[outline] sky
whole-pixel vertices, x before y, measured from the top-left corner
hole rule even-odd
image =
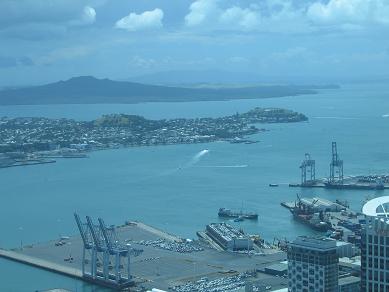
[[[304,78],[345,79],[381,78],[389,75],[389,0],[0,0],[0,86],[11,86],[41,84],[83,75],[122,80],[157,72],[203,70],[214,70],[252,74],[259,76],[280,76],[287,78],[300,77]]]

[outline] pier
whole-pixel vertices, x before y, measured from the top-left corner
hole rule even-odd
[[[58,273],[66,276],[75,278],[82,279],[82,273],[80,269],[74,268],[67,266],[51,261],[24,254],[22,250],[20,251],[16,251],[0,249],[0,257],[3,258],[24,264],[43,269],[52,272]]]
[[[284,278],[280,278],[260,272],[270,265],[279,263],[286,259],[286,253],[275,250],[258,256],[232,252],[222,252],[201,241],[188,241],[179,237],[140,222],[126,222],[126,224],[116,228],[116,232],[120,241],[130,244],[132,248],[143,249],[142,253],[138,256],[131,258],[131,274],[134,285],[130,291],[143,291],[147,289],[157,288],[166,290],[189,283],[194,283],[200,279],[206,278],[210,281],[220,279],[222,284],[224,278],[239,277],[249,272],[252,278],[265,283],[272,283],[273,287],[286,288],[288,283]],[[22,248],[10,250],[0,249],[0,257],[74,278],[80,279],[98,285],[105,285],[96,279],[84,277],[81,269],[82,261],[83,242],[80,235],[61,238],[42,243],[27,245]]]
[[[389,182],[386,181],[382,183],[370,182],[363,182],[364,178],[369,177],[374,177],[372,176],[364,176],[360,175],[362,176],[357,176],[343,179],[343,183],[330,184],[332,183],[326,183],[326,179],[322,179],[312,182],[306,184],[302,183],[293,183],[289,184],[289,187],[310,188],[315,188],[336,189],[359,190],[378,190],[389,189]],[[387,177],[386,175],[382,175],[383,176]]]
[[[298,196],[299,204],[305,206],[304,209],[311,214],[318,214],[322,212],[324,218],[330,225],[329,231],[333,233],[329,236],[339,240],[347,241],[357,245],[360,238],[361,224],[365,219],[364,215],[361,214],[350,209],[346,206],[342,204],[338,200],[335,202],[319,198],[299,198]],[[291,211],[296,207],[297,202],[281,202],[280,205],[285,208]],[[307,224],[305,225],[309,226],[311,225]]]
[[[301,183],[290,183],[288,187],[313,188],[340,189],[355,190],[380,190],[389,189],[389,175],[385,174],[363,175],[344,177],[343,160],[340,159],[338,154],[336,142],[332,142],[332,159],[330,163],[330,176],[327,178],[316,179],[316,161],[312,159],[309,153],[305,153],[305,158],[300,165],[301,173]]]

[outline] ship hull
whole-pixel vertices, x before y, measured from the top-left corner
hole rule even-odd
[[[331,227],[327,224],[317,224],[310,222],[308,218],[306,218],[303,216],[295,213],[291,210],[294,219],[308,226],[313,229],[320,232],[325,232],[329,230],[330,228]]]

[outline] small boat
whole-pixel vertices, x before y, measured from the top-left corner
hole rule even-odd
[[[239,222],[244,221],[244,217],[242,216],[240,216],[238,217],[233,220],[235,222]]]
[[[269,186],[270,187],[278,187],[279,185],[274,183],[270,183]]]

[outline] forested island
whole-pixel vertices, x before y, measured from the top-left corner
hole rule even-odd
[[[8,118],[3,116],[0,120],[0,164],[8,166],[13,161],[34,160],[40,158],[69,157],[69,158],[84,157],[84,152],[110,148],[158,145],[201,143],[219,141],[223,140],[232,142],[245,141],[245,137],[263,131],[254,124],[273,123],[286,123],[306,121],[309,119],[305,115],[289,110],[277,108],[256,108],[245,113],[238,113],[229,116],[214,118],[202,118],[188,119],[182,118],[172,119],[152,120],[136,115],[117,114],[105,115],[95,120],[89,121],[77,121],[70,119],[55,119],[31,117]]]

